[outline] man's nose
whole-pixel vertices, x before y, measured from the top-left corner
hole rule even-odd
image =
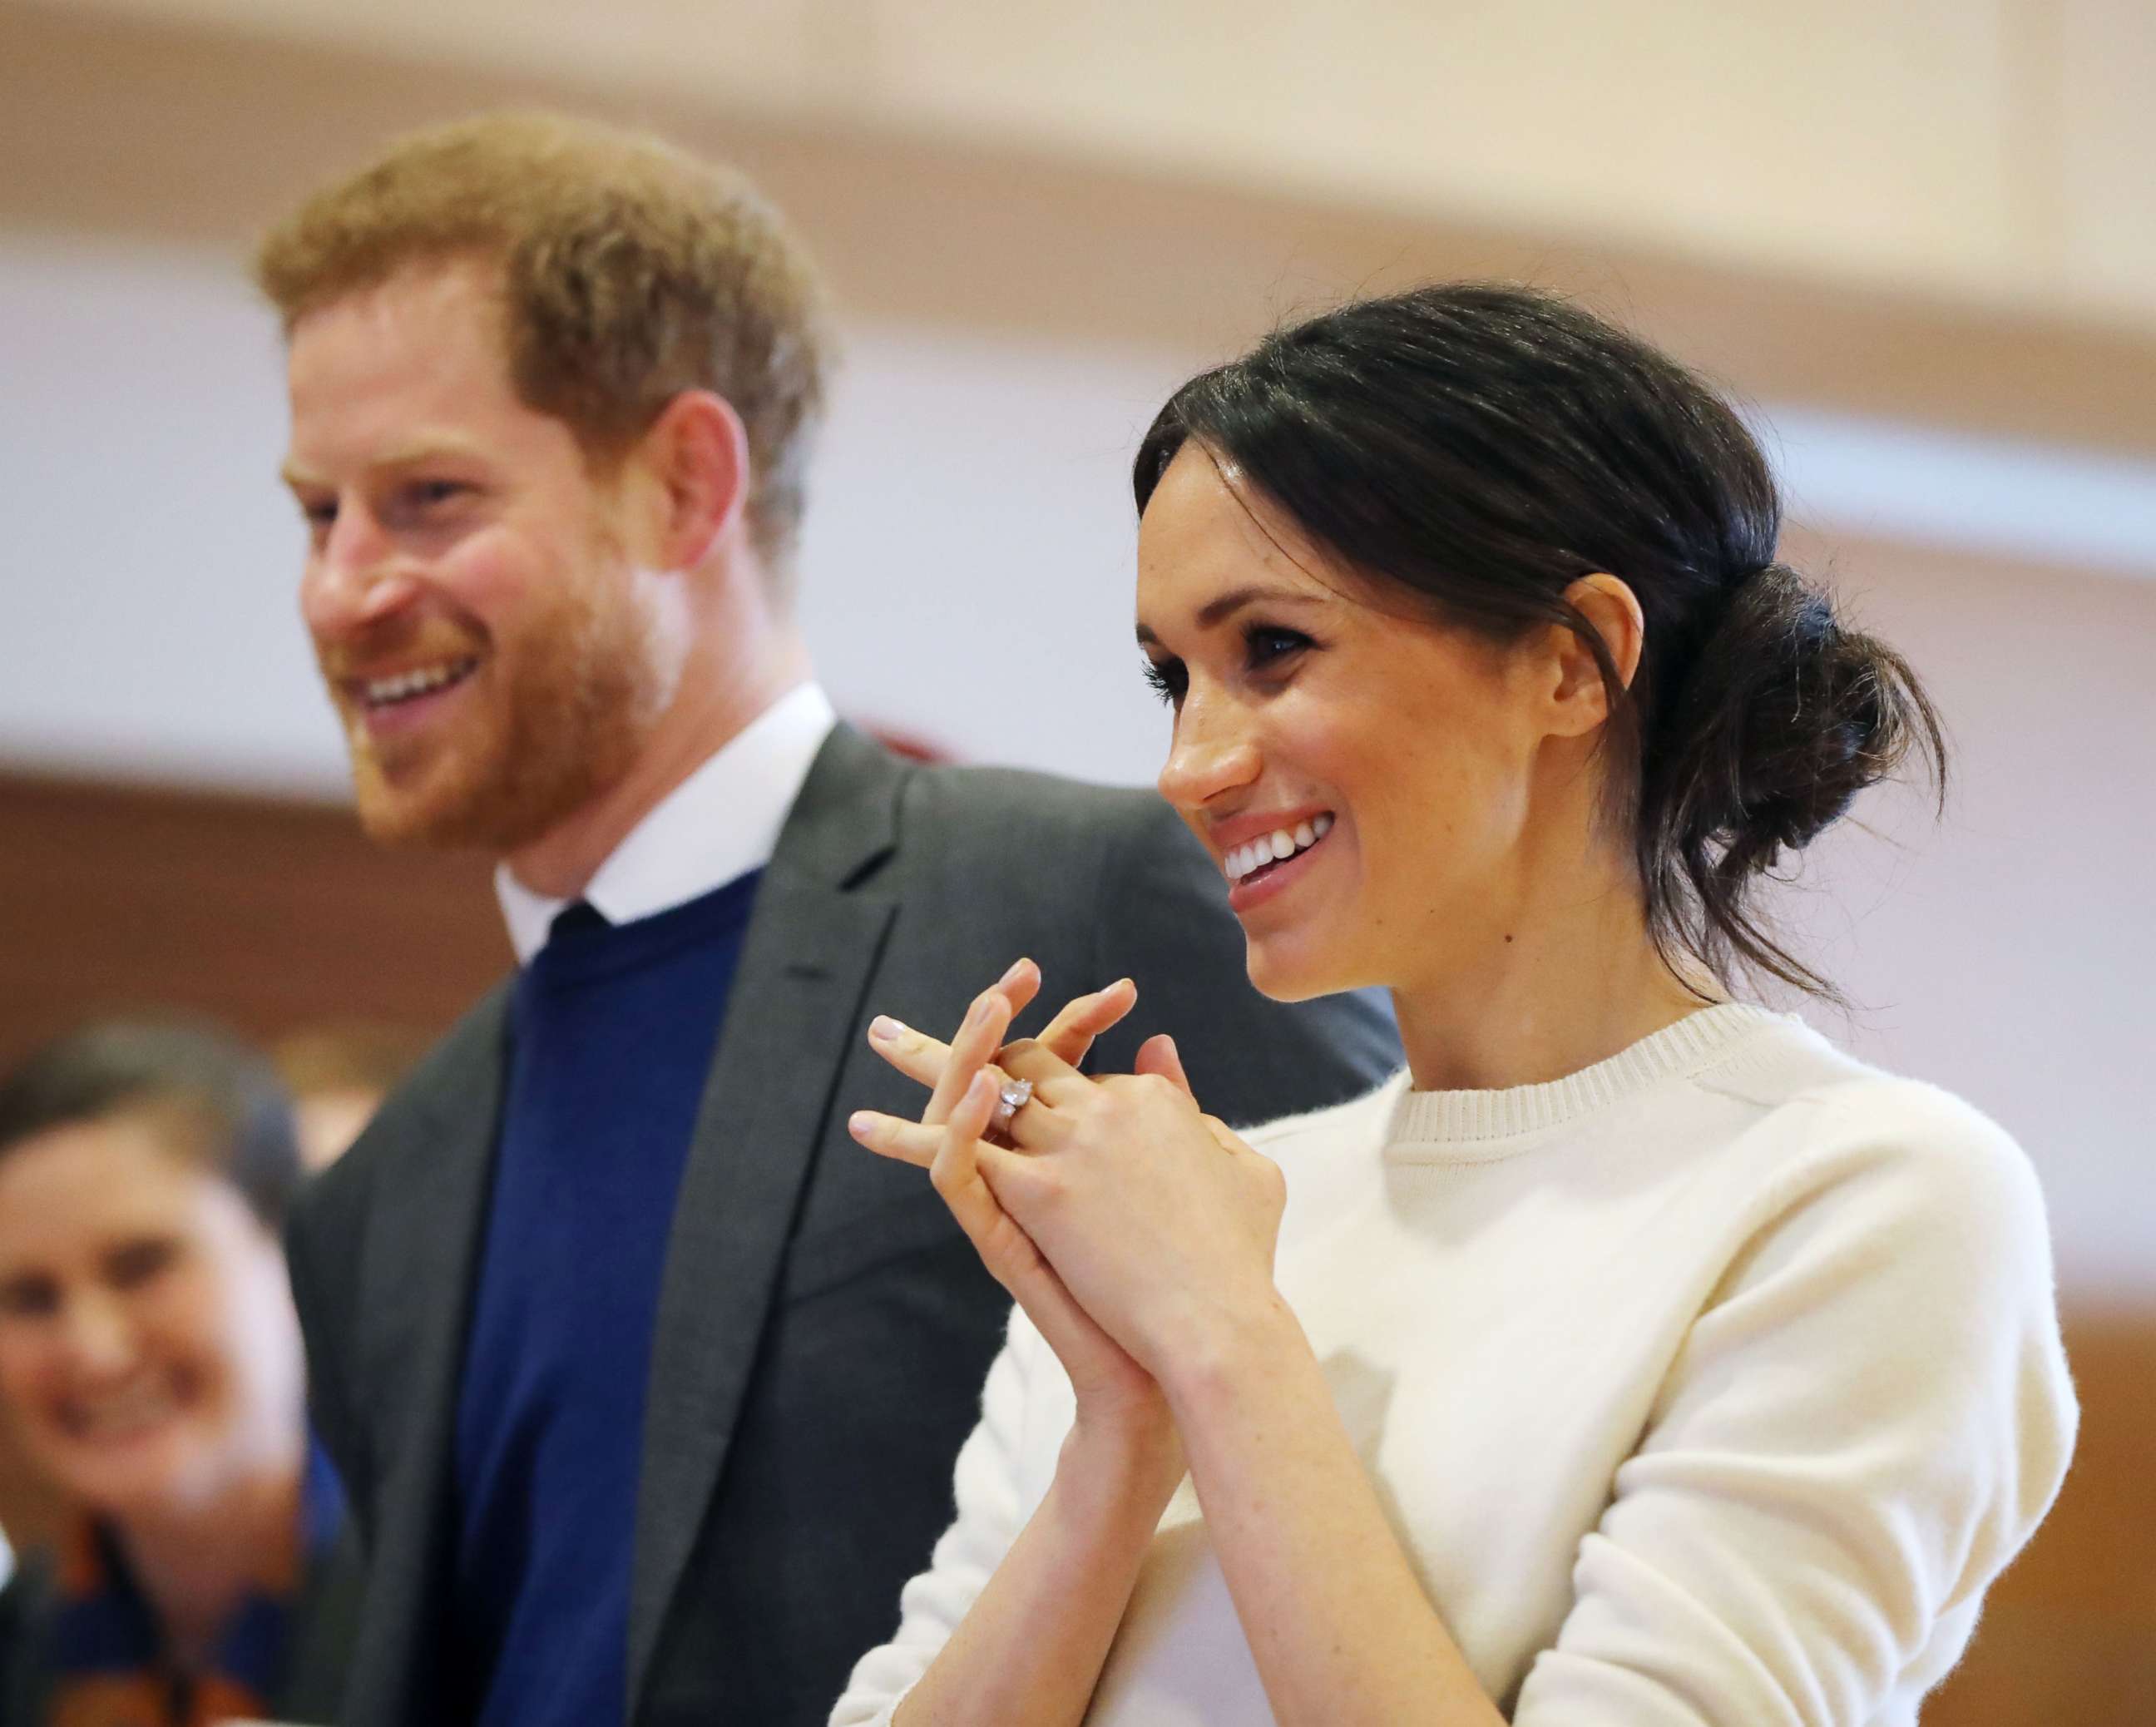
[[[335,640],[362,631],[408,606],[418,593],[417,581],[398,555],[397,548],[363,509],[342,507],[310,559],[302,584],[301,609],[308,629],[318,640]]]

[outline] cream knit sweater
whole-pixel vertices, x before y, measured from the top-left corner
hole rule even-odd
[[[2030,1536],[2061,1482],[2077,1415],[2058,1334],[2043,1204],[2027,1160],[1999,1128],[1951,1095],[1861,1066],[1791,1019],[1735,1005],[1709,1008],[1566,1080],[1505,1091],[1414,1093],[1403,1075],[1366,1098],[1248,1135],[1288,1179],[1276,1278],[1322,1362],[1348,1431],[1428,1595],[1487,1690],[1518,1727],[1868,1727],[1907,1723],[1969,1641],[1984,1589]],[[956,1520],[906,1594],[896,1638],[859,1663],[833,1727],[882,1724],[937,1652],[1046,1490],[1074,1411],[1068,1379],[1022,1315],[987,1380],[982,1421],[957,1461]],[[1098,1727],[1247,1727],[1274,1719],[1187,1480],[1164,1514],[1086,1719]]]

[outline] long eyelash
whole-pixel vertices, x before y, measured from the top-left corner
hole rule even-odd
[[[1180,695],[1183,686],[1182,669],[1179,662],[1172,661],[1163,663],[1147,659],[1143,662],[1142,676],[1163,702],[1173,703]]]

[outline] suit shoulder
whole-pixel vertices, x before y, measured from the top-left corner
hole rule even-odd
[[[1054,847],[1058,856],[1083,855],[1106,865],[1164,860],[1177,871],[1203,868],[1203,854],[1175,812],[1149,788],[1099,784],[1027,769],[991,767],[934,767],[913,772],[901,798],[901,823],[910,845],[925,842],[951,853],[983,852],[1005,859],[1021,858],[1042,847]]]
[[[431,1049],[380,1106],[349,1150],[305,1185],[294,1209],[294,1236],[302,1238],[313,1218],[343,1215],[350,1206],[362,1203],[378,1168],[416,1138],[424,1137],[430,1124],[475,1108],[493,1108],[495,1099],[475,1097],[471,1076],[495,1064],[504,1035],[510,980],[506,979],[470,1009]]]
[[[1150,789],[1099,784],[1030,769],[990,766],[936,766],[916,769],[909,778],[903,797],[909,806],[975,820],[1092,830],[1106,828],[1142,831],[1165,821],[1178,826],[1172,812]]]

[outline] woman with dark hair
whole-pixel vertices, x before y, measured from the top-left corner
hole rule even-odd
[[[2018,1148],[1966,1103],[1860,1064],[1794,1020],[1732,1000],[1739,970],[1829,994],[1758,914],[1752,890],[1915,747],[1944,774],[1940,726],[1908,666],[1778,562],[1777,489],[1752,436],[1714,391],[1650,347],[1560,300],[1503,286],[1445,285],[1351,305],[1283,331],[1175,393],[1138,452],[1138,639],[1175,724],[1161,788],[1220,862],[1259,988],[1281,999],[1383,985],[1395,1001],[1409,1069],[1363,1101],[1237,1135],[1202,1112],[1164,1036],[1122,1077],[1080,1072],[1089,1036],[1132,1008],[1127,984],[1070,1004],[1036,1040],[1003,1041],[1041,980],[1024,961],[983,995],[951,1044],[879,1020],[875,1046],[932,1091],[923,1121],[856,1118],[871,1149],[923,1165],[1019,1307],[957,1473],[957,1519],[906,1594],[894,1642],[860,1662],[834,1724],[1518,1724],[1518,1727],[1905,1724],[1969,1641],[1984,1589],[2035,1528],[2062,1478],[2075,1426],[2039,1190]]]
[[[267,1061],[223,1033],[188,1025],[106,1023],[61,1039],[0,1082],[0,1402],[28,1457],[71,1509],[72,1524],[52,1553],[31,1558],[0,1600],[0,1722],[9,1727],[197,1727],[244,1718],[331,1721],[357,1599],[357,1558],[342,1535],[342,1496],[305,1429],[304,1358],[281,1252],[280,1226],[302,1173],[290,1103]]]

